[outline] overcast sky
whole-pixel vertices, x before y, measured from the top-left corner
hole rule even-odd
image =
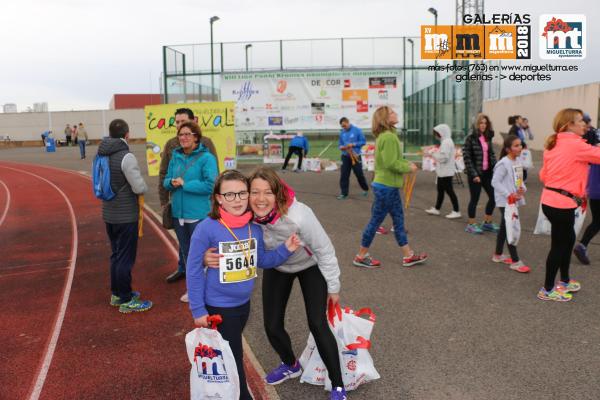
[[[162,46],[168,44],[205,43],[209,41],[209,17],[216,14],[222,19],[214,25],[215,41],[250,41],[254,40],[390,36],[418,36],[421,24],[433,24],[433,17],[426,10],[433,5],[439,12],[439,24],[454,24],[455,0],[414,1],[402,0],[236,0],[101,0],[0,0],[0,35],[2,54],[0,65],[0,104],[16,103],[20,112],[35,102],[48,102],[51,111],[107,108],[113,93],[159,93],[158,81],[162,68]],[[600,36],[600,8],[595,1],[572,0],[567,2],[560,0],[485,0],[486,13],[532,13],[534,36],[538,17],[541,13],[586,13],[588,25],[588,58],[578,64],[581,71],[575,74],[554,74],[552,83],[522,85],[503,83],[502,93],[512,95],[597,81],[600,61],[595,38]]]

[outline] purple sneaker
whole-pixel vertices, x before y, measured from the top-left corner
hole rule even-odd
[[[265,382],[270,385],[276,385],[281,383],[289,379],[299,377],[302,373],[302,369],[298,360],[292,366],[288,365],[282,362],[279,366],[266,375]]]
[[[587,247],[580,243],[575,246],[575,247],[573,251],[576,256],[581,263],[585,265],[589,265],[590,264],[590,260],[587,253]]]
[[[330,400],[347,400],[347,397],[345,389],[341,387],[334,387],[332,390],[330,397]]]

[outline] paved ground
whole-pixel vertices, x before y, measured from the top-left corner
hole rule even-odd
[[[359,189],[353,180],[351,199],[341,202],[336,200],[339,173],[305,174],[286,173],[285,178],[297,191],[298,198],[313,208],[335,245],[342,270],[342,304],[357,308],[369,306],[376,312],[378,320],[373,335],[372,356],[383,379],[362,387],[351,395],[351,399],[538,399],[550,396],[563,396],[576,399],[597,399],[600,395],[600,381],[596,378],[600,365],[600,309],[600,270],[596,264],[585,268],[573,260],[572,275],[582,281],[583,289],[570,304],[543,303],[534,297],[543,280],[545,259],[550,238],[531,235],[537,214],[540,188],[536,170],[530,174],[528,205],[522,209],[522,221],[525,232],[519,247],[521,258],[534,269],[529,275],[520,275],[490,261],[495,241],[494,235],[470,236],[463,231],[466,219],[451,221],[427,215],[422,211],[432,205],[435,195],[434,176],[428,172],[419,174],[407,220],[410,244],[418,250],[428,252],[431,260],[425,265],[409,269],[399,266],[400,253],[392,236],[377,236],[371,253],[382,260],[384,267],[377,270],[364,270],[353,267],[351,261],[358,248],[361,232],[368,220],[371,200],[357,196]],[[90,170],[92,156],[97,148],[91,147],[88,160],[80,161],[76,149],[59,149],[59,154],[47,154],[38,149],[0,150],[0,159],[45,164],[77,170]],[[245,333],[247,339],[265,370],[279,363],[263,334],[260,289],[253,297],[253,313]],[[302,351],[308,334],[302,301],[297,286],[288,306],[287,326],[298,354]],[[281,399],[323,399],[327,396],[320,388],[288,381],[276,388]],[[460,186],[457,190],[463,213],[466,209],[468,189]],[[591,245],[591,258],[600,259],[600,248],[597,241]],[[157,195],[151,192],[146,201],[156,208]],[[143,146],[135,146],[136,156],[143,157]],[[174,288],[172,296],[178,296],[180,291]],[[447,199],[443,211],[450,210]],[[156,178],[150,178],[151,185],[156,185]],[[482,213],[483,201],[477,212]]]

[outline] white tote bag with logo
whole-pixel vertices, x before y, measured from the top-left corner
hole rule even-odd
[[[369,353],[371,345],[370,338],[375,321],[375,316],[368,308],[357,311],[347,308],[343,309],[339,307],[329,310],[329,325],[336,339],[340,360],[340,364],[344,386],[347,391],[354,390],[363,384],[381,377],[375,368],[373,360]],[[301,382],[317,385],[324,385],[326,390],[331,391],[332,385],[326,368],[315,345],[314,339],[310,333],[306,348],[299,359],[303,368],[303,373],[301,377]],[[368,315],[368,319],[363,317]]]
[[[187,334],[185,339],[188,358],[191,364],[190,377],[190,400],[221,399],[238,399],[240,394],[240,387],[236,364],[234,357],[228,342],[224,340],[218,330],[206,328],[197,328]]]
[[[512,204],[507,204],[507,205],[504,211],[504,219],[506,227],[506,239],[509,245],[517,246],[520,238],[521,231],[521,227],[518,208],[514,203]]]

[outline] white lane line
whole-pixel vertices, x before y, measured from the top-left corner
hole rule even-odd
[[[66,194],[58,187],[53,183],[39,175],[26,171],[4,166],[0,167],[29,175],[37,178],[47,183],[59,192],[66,202],[70,215],[71,221],[72,239],[69,272],[63,289],[62,298],[54,324],[50,339],[46,347],[43,360],[39,368],[35,382],[28,399],[31,400],[38,400],[40,396],[48,373],[57,344],[67,307],[72,287],[76,263],[78,243],[78,234],[76,218],[72,204]]]
[[[7,199],[4,211],[0,217],[0,226],[2,225],[7,215],[10,206],[11,200],[11,194],[9,189],[6,184],[2,181],[0,179],[0,186],[2,186],[5,190],[7,195]]]

